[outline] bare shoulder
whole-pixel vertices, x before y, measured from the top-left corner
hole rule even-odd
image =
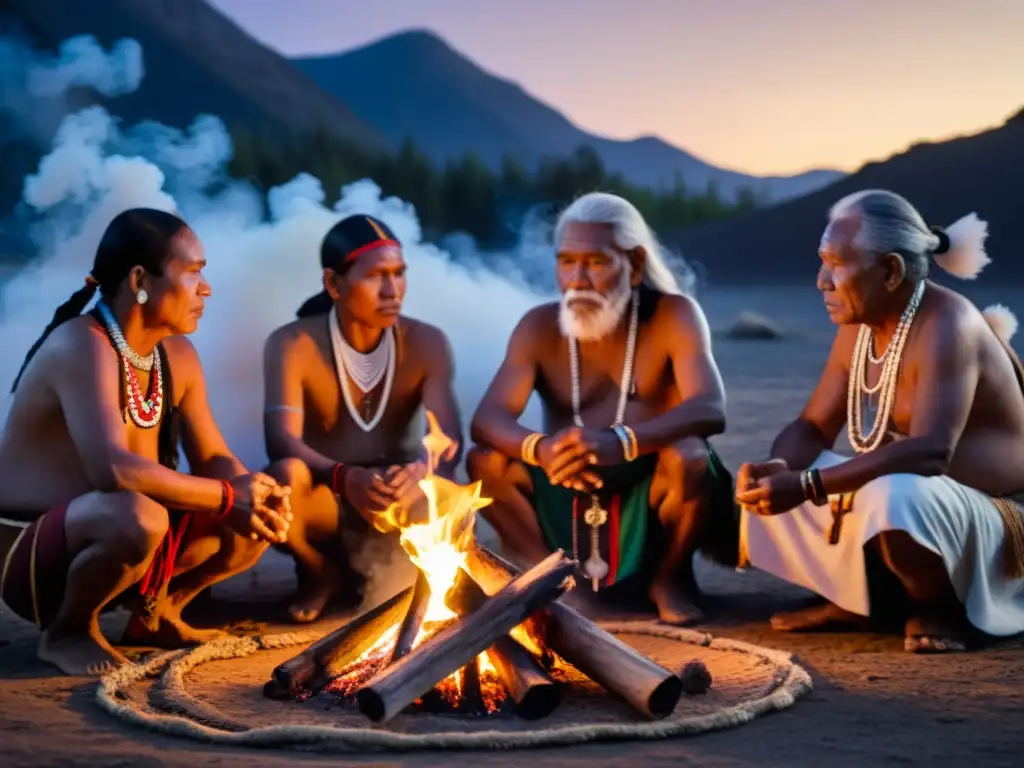
[[[663,294],[658,301],[654,316],[654,321],[659,327],[670,328],[680,331],[701,332],[707,325],[706,315],[698,301],[692,297],[685,295]]]
[[[301,355],[319,347],[321,339],[326,335],[326,321],[324,315],[316,315],[292,321],[276,329],[270,333],[265,343],[265,353],[270,357],[281,357],[297,353]]]
[[[981,333],[987,331],[988,325],[981,312],[969,299],[954,291],[941,286],[929,284],[919,312],[919,332],[932,343],[953,344],[967,344],[976,341]]]
[[[400,324],[400,331],[407,344],[416,349],[420,349],[433,354],[442,353],[449,349],[450,345],[449,339],[442,329],[432,324],[412,318],[402,316]]]
[[[513,335],[521,334],[539,341],[547,341],[560,336],[559,323],[560,304],[556,302],[548,302],[532,308],[524,314],[513,331]]]
[[[73,371],[88,360],[101,360],[105,354],[111,361],[115,360],[115,351],[103,328],[86,315],[65,322],[52,332],[39,350],[34,361],[37,368],[47,371]]]

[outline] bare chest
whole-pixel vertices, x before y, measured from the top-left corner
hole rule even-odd
[[[385,375],[381,382],[367,393],[341,368],[336,367],[333,360],[329,358],[316,361],[309,367],[304,385],[305,438],[314,447],[341,461],[365,462],[408,453],[416,448],[422,428],[422,395],[424,371],[414,360],[399,360],[392,379]]]
[[[676,396],[668,355],[650,339],[640,336],[632,361],[627,360],[626,344],[595,346],[580,344],[574,366],[567,339],[560,339],[556,349],[541,363],[537,388],[550,424],[556,429],[570,424],[576,406],[586,425],[595,427],[612,424],[623,407],[625,422],[647,418],[665,408]]]

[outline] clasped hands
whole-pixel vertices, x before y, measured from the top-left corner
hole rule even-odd
[[[292,517],[290,498],[291,488],[280,484],[266,473],[257,472],[237,476],[228,481],[232,488],[233,502],[225,517],[227,524],[238,534],[256,541],[262,540],[270,543],[281,544],[286,543]]]
[[[767,461],[743,464],[738,471],[736,481],[736,501],[750,512],[762,516],[771,516],[786,513],[803,503],[806,499],[799,472],[792,471],[783,459],[772,459]]]
[[[603,483],[599,474],[591,468],[614,465],[624,462],[623,446],[618,436],[610,430],[587,429],[573,426],[562,430],[551,436],[541,439],[536,446],[535,455],[538,465],[546,474],[550,483],[581,492],[592,492],[602,487]]]

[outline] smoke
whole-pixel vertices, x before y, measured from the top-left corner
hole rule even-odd
[[[306,172],[263,196],[254,186],[227,176],[233,146],[223,123],[214,116],[199,116],[185,131],[150,122],[124,127],[104,109],[94,105],[64,117],[53,134],[49,152],[24,182],[22,202],[28,230],[42,257],[19,271],[0,288],[5,355],[0,358],[0,382],[12,382],[23,356],[62,302],[83,283],[103,231],[116,213],[135,205],[178,211],[197,233],[205,248],[213,293],[198,331],[192,337],[204,365],[213,412],[230,446],[248,467],[265,465],[262,431],[262,345],[272,330],[292,320],[301,302],[320,289],[319,244],[335,221],[354,212],[375,215],[387,223],[401,240],[408,265],[409,288],[404,313],[438,326],[448,334],[456,357],[457,397],[466,423],[499,364],[513,326],[528,309],[546,298],[513,269],[515,263],[528,265],[530,273],[552,270],[551,255],[531,233],[515,253],[501,255],[502,275],[485,266],[490,255],[478,253],[471,242],[455,238],[457,256],[424,242],[415,209],[400,199],[382,196],[378,186],[367,178],[344,187],[337,205],[326,207],[326,192],[318,179]],[[106,56],[90,38],[67,41],[56,59],[19,59],[31,87],[51,97],[70,85],[88,83],[109,93],[126,93],[138,85],[142,72],[141,51],[133,41],[122,41]],[[10,400],[6,397],[0,415],[5,416]]]

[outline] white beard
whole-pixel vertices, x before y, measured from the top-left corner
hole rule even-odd
[[[600,340],[614,331],[624,315],[632,294],[629,270],[623,270],[621,280],[611,295],[607,296],[591,291],[568,290],[563,296],[559,316],[560,330],[563,336],[585,342]],[[597,304],[597,308],[584,313],[578,313],[571,308],[570,301],[584,299]]]

